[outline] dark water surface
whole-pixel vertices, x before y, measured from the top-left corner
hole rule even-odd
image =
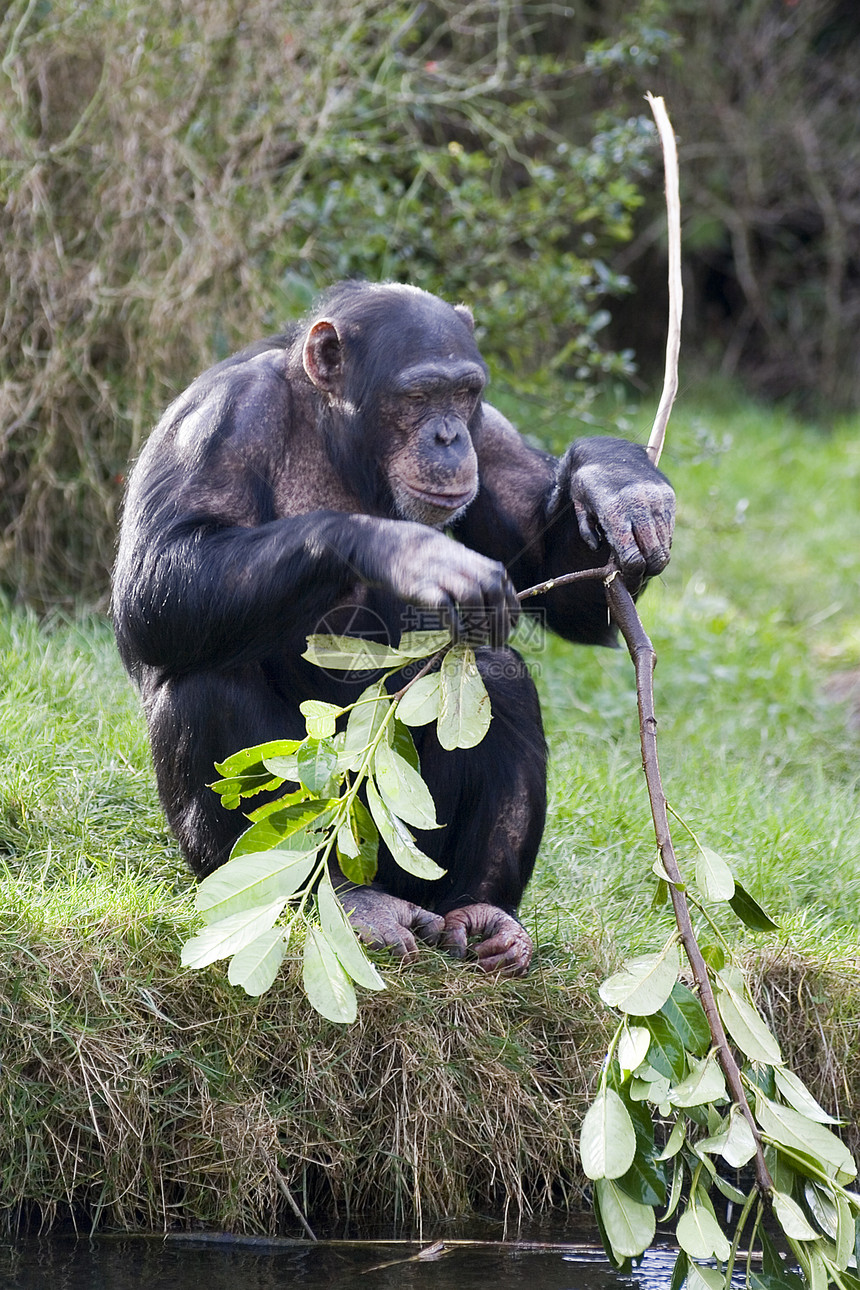
[[[20,1239],[0,1246],[0,1289],[5,1290],[177,1290],[283,1290],[286,1286],[318,1290],[346,1287],[365,1290],[524,1290],[667,1290],[675,1251],[651,1250],[631,1277],[616,1276],[599,1249],[529,1249],[500,1245],[454,1246],[434,1261],[407,1261],[421,1247],[401,1244],[320,1243],[317,1247],[296,1244],[110,1237],[83,1239],[55,1237]]]

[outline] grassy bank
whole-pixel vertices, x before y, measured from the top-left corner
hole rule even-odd
[[[178,947],[192,926],[191,886],[157,808],[141,719],[103,622],[42,626],[10,610],[0,618],[0,855],[0,1054],[0,1204],[6,1223],[77,1216],[79,1222],[136,1228],[201,1221],[238,1230],[297,1230],[289,1198],[318,1215],[375,1210],[408,1221],[479,1208],[529,1213],[580,1194],[573,1146],[609,1024],[595,987],[622,954],[663,940],[667,916],[650,905],[653,839],[639,761],[632,670],[624,652],[590,652],[534,637],[525,644],[541,686],[552,754],[551,814],[539,869],[523,913],[541,948],[528,980],[492,984],[428,951],[418,967],[389,973],[386,993],[363,997],[359,1022],[347,1031],[310,1012],[290,970],[259,1003],[229,988],[219,967],[191,975],[178,968]],[[860,744],[845,701],[831,700],[833,677],[860,668],[860,445],[855,422],[826,433],[778,414],[712,397],[702,412],[678,407],[664,464],[680,494],[679,528],[673,564],[641,606],[660,659],[656,681],[662,771],[669,801],[703,842],[725,854],[746,886],[781,920],[778,935],[753,938],[727,922],[727,931],[754,963],[764,1002],[790,1061],[830,1107],[840,1109],[855,1150],[860,1097],[855,1038],[859,1028]],[[678,825],[680,859],[692,854]]]

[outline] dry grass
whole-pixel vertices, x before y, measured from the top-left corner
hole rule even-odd
[[[0,1092],[5,1109],[0,1136],[4,1221],[12,1226],[74,1218],[78,1225],[149,1229],[205,1222],[238,1232],[272,1232],[296,1226],[284,1189],[312,1216],[383,1212],[388,1219],[414,1222],[488,1207],[516,1219],[577,1197],[575,1140],[588,1089],[605,1043],[607,1019],[596,999],[597,976],[546,959],[527,981],[497,986],[432,954],[423,966],[393,977],[385,994],[364,998],[359,1023],[346,1030],[312,1014],[290,974],[258,1003],[225,986],[222,973],[179,974],[173,940],[163,925],[140,923],[49,930],[26,944],[20,931],[2,934],[3,1061]],[[140,963],[150,965],[143,984]]]
[[[802,1079],[826,1108],[844,1121],[839,1131],[857,1160],[860,1155],[860,957],[843,952],[810,959],[786,945],[780,949],[761,953],[752,965],[752,980],[757,989],[760,1007],[779,1038],[785,1063]]]
[[[292,973],[259,1002],[228,988],[220,971],[188,974],[176,970],[176,924],[168,917],[45,929],[25,937],[20,927],[2,932],[2,1045],[0,1155],[3,1221],[8,1228],[72,1220],[82,1230],[97,1226],[135,1230],[185,1228],[203,1223],[239,1233],[299,1233],[291,1201],[315,1221],[375,1214],[418,1227],[444,1216],[491,1210],[513,1221],[580,1200],[585,1182],[576,1169],[576,1138],[612,1022],[595,996],[602,970],[591,946],[580,957],[543,951],[536,969],[525,982],[492,983],[431,953],[419,967],[390,976],[386,993],[365,998],[355,1027],[335,1026],[311,1013]],[[855,1058],[860,1009],[856,964],[813,965],[788,952],[755,961],[763,998],[790,1064],[825,1102],[846,1117],[846,1138],[856,1151],[860,1087]]]
[[[0,561],[6,581],[34,603],[51,604],[75,589],[104,601],[124,472],[151,423],[185,376],[208,365],[244,333],[257,335],[263,308],[258,258],[277,221],[268,184],[299,137],[312,139],[322,108],[323,76],[314,94],[295,69],[290,46],[301,52],[303,24],[265,0],[246,5],[239,39],[233,0],[201,0],[176,8],[172,39],[153,28],[149,6],[61,3],[43,12],[14,0],[1,20],[0,139],[5,193],[0,206],[0,295],[3,305],[0,351]],[[278,94],[251,111],[244,86],[245,63],[254,68],[255,83],[278,85]],[[217,114],[224,132],[206,146],[205,121]]]

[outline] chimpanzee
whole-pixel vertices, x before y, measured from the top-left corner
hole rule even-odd
[[[418,834],[419,845],[447,871],[433,883],[400,870],[382,845],[374,884],[358,888],[334,871],[338,893],[364,941],[411,958],[418,938],[462,957],[473,938],[480,966],[514,975],[528,968],[532,942],[514,916],[532,871],[545,820],[545,745],[536,690],[523,661],[506,643],[519,610],[515,590],[572,570],[602,566],[612,550],[631,589],[637,591],[668,562],[674,511],[673,489],[640,446],[604,436],[579,439],[558,459],[527,444],[504,417],[481,399],[487,376],[470,312],[408,285],[352,282],[333,287],[306,320],[285,334],[253,345],[204,373],[169,407],[144,449],[129,482],[113,586],[114,622],[122,660],[142,693],[161,801],[184,854],[199,877],[223,864],[247,820],[212,793],[213,765],[241,748],[280,738],[304,738],[300,702],[314,697],[342,705],[354,700],[368,678],[328,673],[301,658],[308,635],[319,630],[383,636],[396,645],[404,625],[421,626],[421,610],[446,611],[456,631],[466,622],[492,702],[493,720],[485,740],[472,750],[442,751],[432,725],[414,730],[422,770],[446,827]],[[575,583],[524,603],[571,642],[614,644],[600,580]]]

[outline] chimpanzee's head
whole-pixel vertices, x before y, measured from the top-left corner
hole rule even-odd
[[[474,499],[478,489],[477,459],[470,434],[481,414],[481,397],[488,371],[475,342],[473,316],[465,306],[451,306],[425,291],[397,284],[344,283],[328,292],[302,334],[302,366],[325,401],[329,447],[342,467],[371,486],[378,504],[395,516],[439,527],[451,521]]]

